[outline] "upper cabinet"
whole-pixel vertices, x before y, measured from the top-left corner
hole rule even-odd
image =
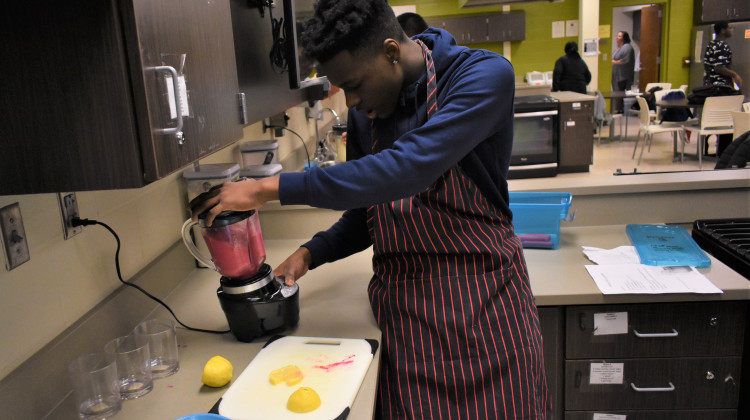
[[[731,21],[746,20],[750,19],[750,1],[746,0],[695,0],[695,17],[696,23],[708,23],[722,21]]]
[[[480,43],[512,41],[517,41],[525,39],[525,11],[514,11],[509,13],[501,13],[459,16],[433,17],[425,18],[429,25],[433,27],[444,29],[453,35],[457,43],[461,45]]]
[[[169,0],[75,0],[62,2],[13,2],[5,6],[0,33],[4,62],[0,69],[0,139],[1,195],[127,188],[143,186],[233,142],[243,135],[229,0],[201,2]]]

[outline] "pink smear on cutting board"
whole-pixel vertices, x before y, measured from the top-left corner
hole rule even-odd
[[[325,365],[316,365],[312,368],[320,369],[329,372],[333,369],[344,365],[353,364],[355,355],[349,355],[340,361]]]

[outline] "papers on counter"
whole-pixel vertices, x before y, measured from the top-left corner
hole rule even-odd
[[[693,267],[685,266],[674,267],[666,266],[652,266],[640,264],[638,255],[633,246],[622,246],[611,250],[589,247],[583,247],[583,252],[587,257],[599,265],[586,265],[587,270],[603,294],[653,294],[676,293],[699,293],[704,294],[724,293]]]

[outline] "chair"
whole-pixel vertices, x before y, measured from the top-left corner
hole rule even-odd
[[[667,90],[671,89],[672,85],[671,83],[667,83],[655,82],[653,83],[648,83],[645,88],[644,92],[648,92],[654,87],[661,87],[662,90]]]
[[[624,137],[627,137],[627,120],[629,116],[633,116],[638,117],[640,112],[631,108],[635,101],[635,97],[631,98],[624,98],[624,106],[623,113],[625,124],[625,132]],[[659,96],[656,96],[659,92],[671,90],[671,83],[648,83],[645,88],[644,93],[648,92],[653,88],[658,86],[662,89],[654,93],[655,98],[658,100]],[[658,116],[658,110],[650,110],[649,113],[650,118],[653,120]]]
[[[731,111],[733,122],[733,126],[734,134],[733,139],[735,139],[744,133],[750,130],[750,112]]]
[[[610,114],[606,112],[606,103],[603,96],[600,91],[596,90],[596,98],[594,102],[593,118],[598,128],[598,144],[601,144],[602,130],[604,122],[606,121],[610,128],[610,139],[613,134],[613,122],[617,115]]]
[[[706,98],[703,108],[699,126],[688,125],[684,126],[685,130],[698,133],[697,152],[699,163],[699,168],[702,168],[702,158],[705,142],[709,136],[723,134],[734,134],[732,115],[730,111],[738,111],[744,99],[743,95],[734,95],[732,96],[724,96],[710,97]]]
[[[640,155],[637,163],[640,164],[646,147],[650,147],[652,140],[654,134],[669,132],[673,133],[674,139],[674,149],[676,152],[678,137],[681,144],[680,150],[681,162],[683,161],[684,155],[685,132],[682,126],[664,126],[652,123],[649,115],[647,103],[644,98],[638,96],[637,100],[640,108],[638,112],[639,113],[640,127],[637,139],[635,145],[632,158],[634,159],[640,139],[642,133],[644,139]]]

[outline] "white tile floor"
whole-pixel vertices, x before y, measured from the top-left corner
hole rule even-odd
[[[673,133],[662,133],[654,135],[651,148],[644,151],[642,162],[638,165],[638,156],[641,152],[643,138],[639,143],[635,159],[632,158],[639,127],[639,123],[636,117],[629,117],[628,122],[627,138],[621,139],[619,125],[615,121],[615,138],[609,139],[609,127],[603,127],[604,135],[599,143],[596,134],[594,140],[594,163],[590,168],[592,175],[611,175],[619,169],[626,173],[631,173],[635,170],[640,173],[649,172],[691,171],[706,170],[713,170],[717,160],[715,157],[703,157],[702,170],[699,167],[696,151],[696,134],[692,135],[689,143],[685,145],[684,163],[679,161],[679,154],[676,161],[673,161]],[[715,153],[716,141],[714,136],[709,141],[709,153]]]

